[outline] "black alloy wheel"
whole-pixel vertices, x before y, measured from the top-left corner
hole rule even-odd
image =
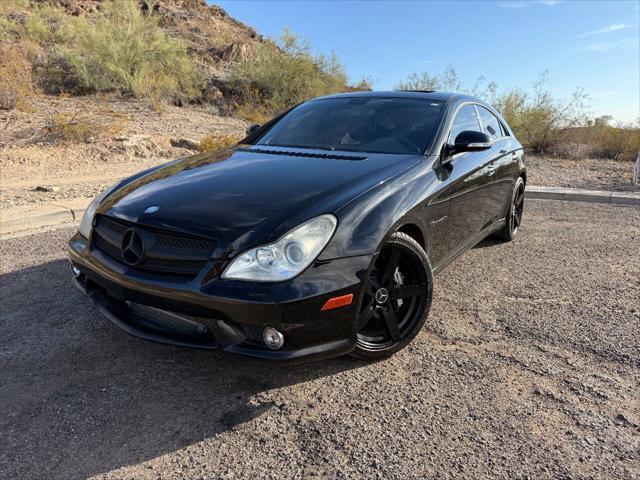
[[[523,217],[525,190],[525,184],[523,178],[519,177],[516,182],[507,214],[505,226],[498,232],[498,236],[505,241],[510,241],[514,239],[518,232],[521,226]]]
[[[404,233],[396,232],[383,247],[375,261],[366,284],[358,321],[357,345],[352,354],[358,358],[369,359],[384,358],[406,346],[417,334],[425,322],[431,305],[433,277],[429,261],[424,251],[416,241]]]

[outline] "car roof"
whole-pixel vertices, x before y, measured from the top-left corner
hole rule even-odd
[[[454,99],[467,99],[483,103],[479,99],[472,97],[455,93],[426,90],[404,90],[402,91],[371,91],[349,92],[319,97],[313,100],[321,99],[347,97],[367,97],[390,98],[417,98],[430,100],[447,102]]]

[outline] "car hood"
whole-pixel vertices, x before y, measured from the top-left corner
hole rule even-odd
[[[418,155],[381,154],[308,150],[273,147],[242,146],[198,155],[174,162],[127,182],[104,200],[97,212],[135,223],[216,239],[218,244],[218,255],[225,250],[231,251],[275,240],[291,228],[314,216],[335,211],[358,195],[418,162],[422,157]]]

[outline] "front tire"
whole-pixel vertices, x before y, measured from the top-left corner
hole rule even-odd
[[[433,274],[427,255],[417,242],[409,236],[400,232],[395,232],[381,249],[368,278],[358,319],[357,345],[352,355],[360,359],[373,360],[385,358],[400,350],[410,343],[425,323],[430,309],[432,298]]]
[[[522,221],[524,205],[524,200],[525,184],[522,177],[518,177],[512,195],[507,213],[505,226],[501,230],[497,232],[497,237],[507,242],[512,241],[519,231]]]

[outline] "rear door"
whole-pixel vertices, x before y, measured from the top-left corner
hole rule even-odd
[[[480,105],[476,105],[480,122],[484,131],[494,143],[491,149],[486,152],[489,158],[489,165],[491,172],[490,184],[487,189],[487,207],[492,211],[489,219],[491,223],[504,218],[507,206],[511,196],[515,179],[518,172],[518,159],[519,152],[516,151],[516,145],[505,126],[492,112]]]

